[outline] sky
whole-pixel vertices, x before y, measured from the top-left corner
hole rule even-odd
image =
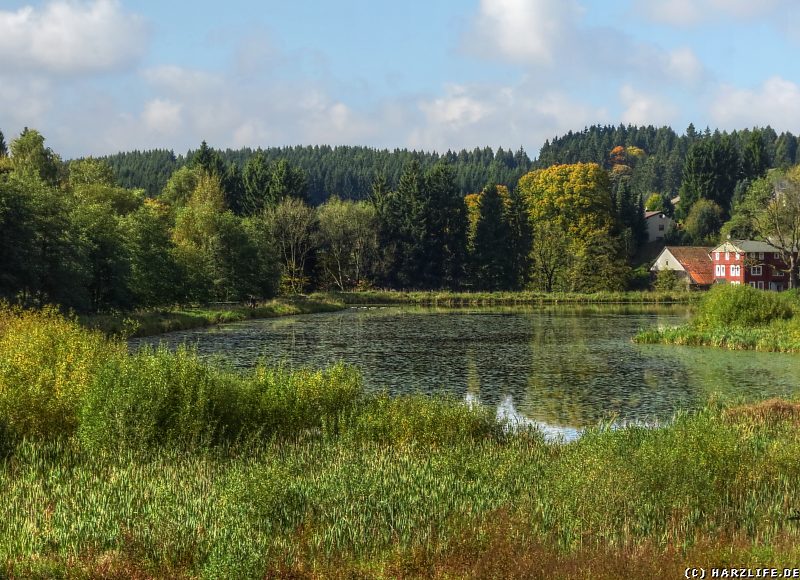
[[[729,130],[770,125],[778,131],[800,132],[800,1],[784,0],[335,0],[188,2],[156,0],[0,0],[0,129],[9,141],[26,126],[40,130],[49,146],[66,158],[163,147],[182,153],[204,141],[217,148],[328,144],[438,150],[491,146],[526,150],[534,158],[545,140],[595,124],[670,125],[681,134],[689,124]]]

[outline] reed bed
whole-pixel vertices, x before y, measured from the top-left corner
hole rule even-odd
[[[800,296],[794,291],[778,293],[758,290],[745,286],[734,286],[726,285],[713,288],[699,304],[694,319],[687,324],[676,327],[642,330],[634,337],[635,341],[644,344],[669,344],[689,346],[706,346],[736,350],[752,350],[791,353],[800,353]]]
[[[144,337],[176,331],[255,319],[338,311],[345,307],[344,303],[324,297],[318,299],[280,298],[252,308],[243,306],[238,307],[175,309],[145,311],[123,314],[102,314],[82,316],[80,320],[87,327],[103,331],[107,336],[120,335],[128,337]]]
[[[329,298],[350,305],[381,304],[411,304],[437,306],[528,305],[555,304],[652,304],[692,303],[700,297],[699,293],[681,291],[671,292],[638,291],[620,292],[576,293],[555,292],[549,293],[532,291],[500,292],[400,291],[386,291],[366,290],[355,292],[320,293],[313,296],[321,298]]]
[[[664,428],[591,429],[572,443],[550,443],[536,430],[512,430],[497,421],[492,410],[450,399],[413,396],[394,398],[364,393],[357,370],[339,364],[325,371],[262,367],[246,375],[200,361],[194,353],[145,350],[130,355],[121,345],[52,312],[30,312],[4,308],[0,312],[0,438],[0,574],[14,578],[103,577],[110,578],[417,577],[659,577],[683,572],[682,566],[719,564],[791,567],[800,564],[796,518],[800,502],[798,404],[778,402],[731,410],[712,404],[702,411],[679,415]]]

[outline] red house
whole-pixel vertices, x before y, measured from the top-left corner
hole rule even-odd
[[[728,240],[712,250],[711,257],[714,268],[715,283],[748,284],[754,288],[777,291],[781,291],[788,288],[788,278],[787,267],[778,249],[766,242],[749,240]]]

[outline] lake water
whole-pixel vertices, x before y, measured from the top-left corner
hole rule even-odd
[[[163,342],[173,348],[184,343],[195,345],[201,355],[222,358],[238,368],[249,368],[261,361],[299,366],[323,367],[339,360],[361,367],[367,389],[394,392],[443,392],[496,407],[498,415],[539,425],[546,433],[573,439],[581,428],[602,422],[651,424],[670,419],[677,410],[701,407],[713,394],[726,399],[747,401],[773,396],[792,396],[800,392],[800,355],[725,351],[716,349],[632,344],[631,338],[639,328],[681,324],[689,318],[688,307],[561,306],[557,307],[441,309],[406,307],[359,307],[340,312],[251,321],[133,340],[130,346]]]

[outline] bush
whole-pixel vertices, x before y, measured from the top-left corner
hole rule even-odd
[[[748,286],[732,285],[725,284],[713,287],[707,294],[701,302],[695,324],[699,328],[705,329],[723,327],[746,327],[764,325],[776,320],[782,320],[791,318],[796,310],[797,300],[794,293],[782,293],[761,291]]]
[[[25,437],[50,438],[72,434],[77,427],[79,411],[85,394],[101,364],[124,356],[126,346],[119,342],[106,340],[101,333],[84,329],[74,319],[62,317],[55,308],[32,311],[0,305],[0,420],[8,437],[17,439]]]

